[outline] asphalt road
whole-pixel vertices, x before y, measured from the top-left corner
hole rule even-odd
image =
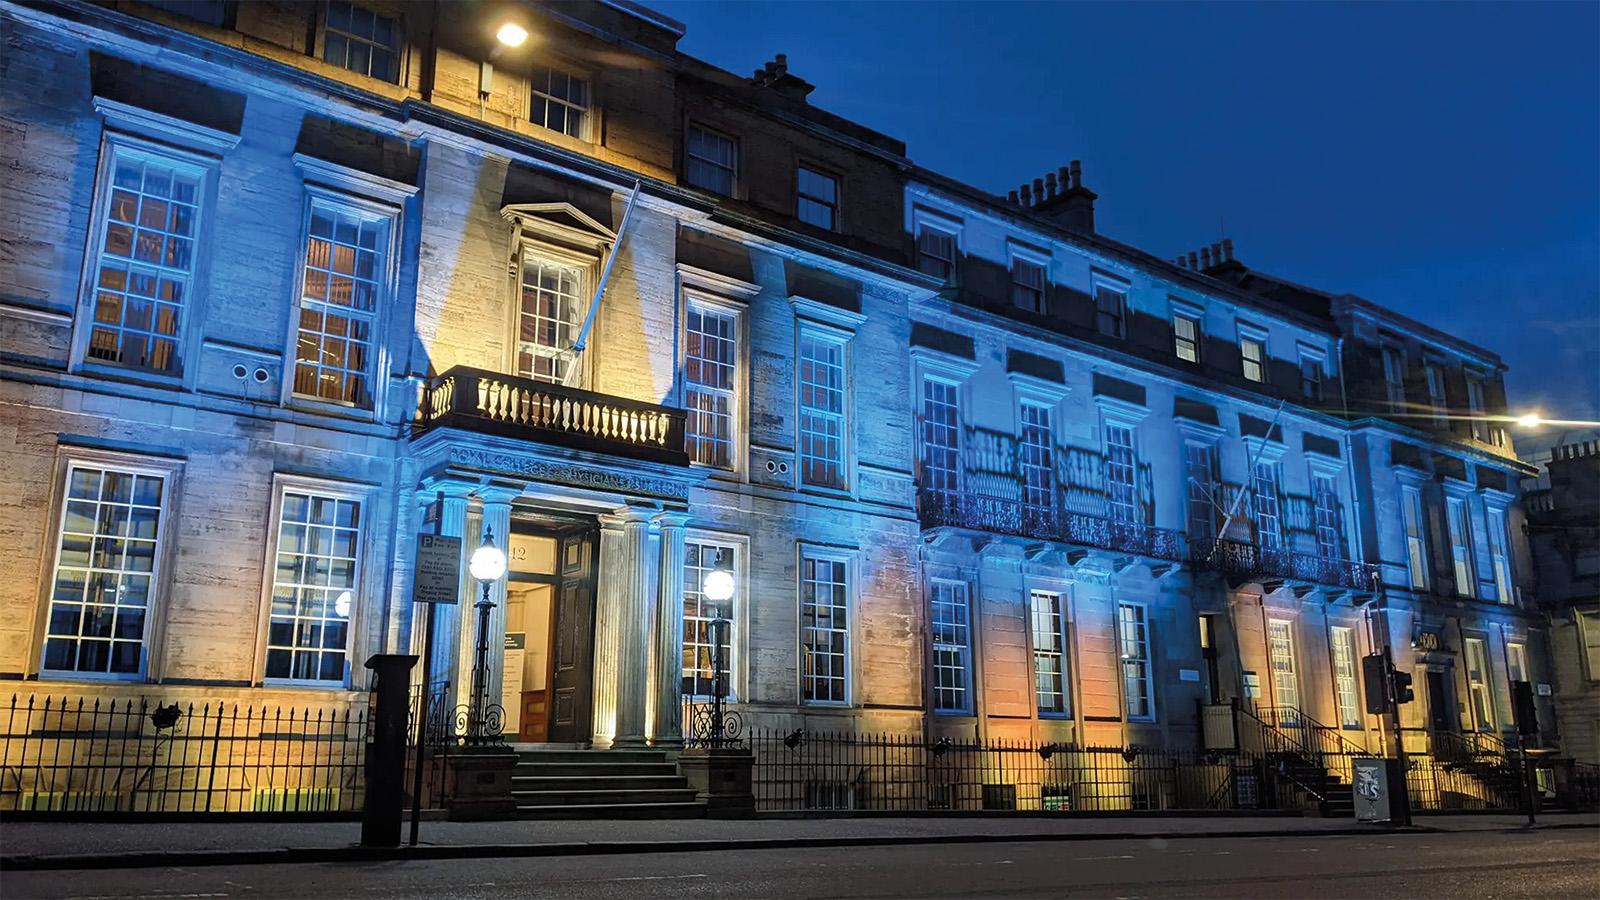
[[[654,898],[999,897],[1405,898],[1600,898],[1600,831],[1576,829],[1563,831],[1333,837],[1047,842],[644,854],[613,856],[8,873],[0,877],[0,895],[7,900],[31,898],[218,900],[222,898],[417,897],[488,898]]]

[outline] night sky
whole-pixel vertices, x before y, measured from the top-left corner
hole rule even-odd
[[[683,51],[743,75],[783,51],[793,73],[818,85],[812,103],[905,141],[915,162],[999,194],[1076,158],[1084,160],[1085,183],[1100,194],[1096,225],[1108,235],[1168,258],[1228,235],[1245,264],[1324,290],[1355,293],[1499,353],[1507,363],[1512,407],[1540,409],[1546,417],[1600,420],[1600,4],[1273,4],[730,3],[653,1],[650,5],[688,25]]]

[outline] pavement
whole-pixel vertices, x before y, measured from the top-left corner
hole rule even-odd
[[[716,897],[809,900],[831,897],[1271,898],[1383,900],[1600,897],[1600,844],[1593,829],[1496,830],[1480,820],[1470,830],[1446,834],[1418,831],[1335,835],[1320,831],[1253,839],[1211,834],[1204,840],[1106,839],[1074,843],[1046,840],[898,846],[777,847],[736,852],[667,852],[588,857],[434,859],[93,870],[4,872],[6,900],[209,900],[332,897],[383,900],[394,898],[660,900]]]
[[[0,871],[187,866],[271,865],[280,863],[565,856],[741,850],[980,843],[1133,840],[1173,840],[1302,836],[1307,838],[1395,833],[1395,829],[1330,818],[1266,817],[962,816],[907,817],[524,821],[470,823],[423,821],[418,847],[359,847],[360,825],[355,822],[236,821],[116,823],[0,820]],[[1600,828],[1600,813],[1548,813],[1531,829],[1522,815],[1418,816],[1411,830],[1418,833],[1522,834],[1529,832]]]

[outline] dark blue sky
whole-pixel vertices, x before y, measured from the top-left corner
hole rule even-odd
[[[1168,257],[1219,238],[1223,221],[1244,263],[1314,287],[1355,293],[1498,352],[1508,362],[1512,405],[1543,408],[1547,417],[1600,418],[1600,4],[1358,4],[732,3],[650,2],[688,26],[683,51],[743,74],[780,52],[788,53],[791,71],[817,85],[813,103],[905,141],[914,161],[982,188],[1001,193],[1076,158],[1084,160],[1085,182],[1100,194],[1096,222],[1106,234]]]

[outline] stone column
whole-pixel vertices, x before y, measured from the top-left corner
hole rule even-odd
[[[689,517],[683,513],[662,513],[657,519],[660,534],[657,590],[650,609],[651,634],[649,735],[652,746],[674,749],[682,746],[681,700],[685,525]]]
[[[619,570],[622,565],[621,550],[623,523],[620,517],[607,515],[599,517],[600,529],[597,570],[592,705],[592,740],[596,747],[608,746],[616,733],[617,683],[617,586],[620,582]]]
[[[506,623],[507,578],[503,576],[490,585],[489,598],[493,605],[488,622],[488,676],[486,686],[486,707],[501,704]],[[479,538],[481,544],[484,529],[493,534],[494,545],[507,555],[509,572],[509,542],[511,501],[522,493],[521,486],[497,484],[480,489],[477,493],[483,504],[482,520]],[[482,597],[482,585],[474,580],[474,603]],[[477,610],[470,607],[474,629],[477,623]]]
[[[630,509],[623,515],[618,570],[611,576],[617,580],[616,655],[616,728],[611,747],[620,749],[646,746],[646,711],[648,694],[650,581],[649,576],[649,510]]]

